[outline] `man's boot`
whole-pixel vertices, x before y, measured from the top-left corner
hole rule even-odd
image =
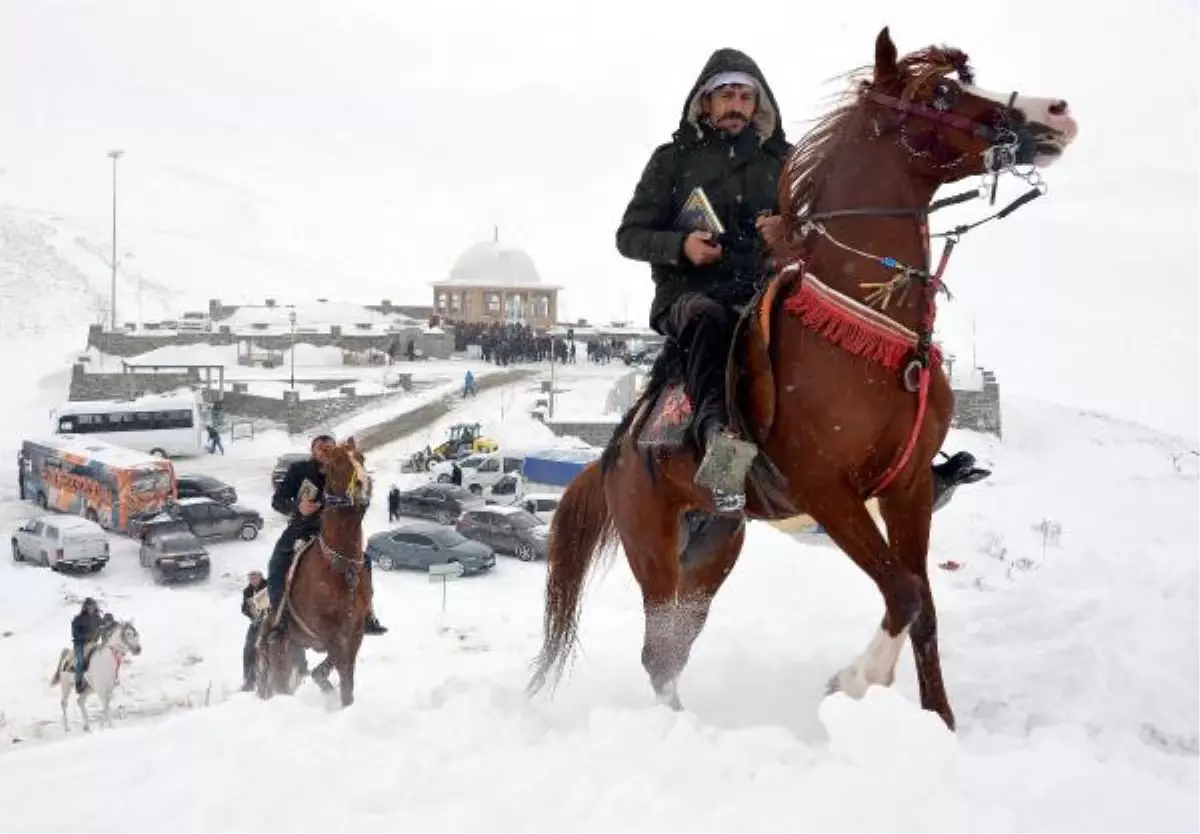
[[[380,624],[376,616],[372,605],[367,614],[365,625],[365,634],[372,635],[380,635],[385,633],[389,630]]]
[[[723,428],[717,420],[708,420],[702,430],[704,457],[693,480],[697,485],[711,490],[717,510],[721,513],[738,513],[745,507],[745,480],[758,451],[755,444],[742,440]]]
[[[282,599],[277,600],[271,599],[270,606],[263,619],[258,640],[259,646],[264,646],[282,636],[284,630],[283,619],[279,616],[282,603]]]

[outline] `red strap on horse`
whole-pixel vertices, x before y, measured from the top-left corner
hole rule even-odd
[[[922,427],[927,406],[928,394],[931,372],[927,356],[920,366],[917,388],[918,403],[916,416],[905,447],[868,493],[868,497],[874,497],[884,490],[906,466],[911,456]],[[950,238],[943,250],[937,270],[925,285],[924,291],[926,306],[922,322],[922,332],[932,333],[936,312],[936,293],[942,285],[942,279],[955,243],[954,238]],[[925,237],[926,250],[928,253],[928,238]],[[922,228],[928,233],[926,225],[922,224]]]

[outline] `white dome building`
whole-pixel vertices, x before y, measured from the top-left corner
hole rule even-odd
[[[543,284],[531,257],[524,250],[506,246],[495,239],[472,245],[458,257],[445,280],[434,282],[434,313],[445,321],[470,323],[519,322],[537,328],[552,327],[557,319],[557,295],[562,286]]]

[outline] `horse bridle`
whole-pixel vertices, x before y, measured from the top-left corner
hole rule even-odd
[[[365,509],[369,506],[371,497],[371,482],[358,460],[352,460],[352,471],[344,493],[339,494],[323,490],[322,497],[322,506],[328,510],[347,509]],[[340,562],[352,592],[357,583],[357,573],[365,564],[365,558],[362,553],[352,558],[330,547],[322,534],[317,534],[318,547],[335,563]],[[360,475],[366,479],[364,488],[360,490]]]
[[[939,95],[932,105],[892,96],[872,90],[865,93],[865,98],[907,115],[915,116],[955,129],[972,137],[988,142],[990,146],[983,151],[985,171],[990,174],[997,174],[1016,167],[1018,152],[1022,138],[1018,129],[1013,128],[1011,117],[1018,92],[1012,92],[1002,112],[1003,125],[997,126],[953,112],[949,108],[954,105]]]
[[[982,152],[984,161],[984,183],[980,187],[932,202],[928,207],[903,209],[865,207],[810,213],[801,217],[800,235],[817,234],[843,250],[873,261],[896,274],[895,278],[881,285],[875,296],[882,299],[885,307],[896,289],[905,292],[914,279],[923,285],[926,299],[926,313],[917,331],[916,354],[904,369],[903,380],[907,390],[917,392],[920,377],[930,364],[933,329],[932,313],[934,298],[938,292],[949,293],[942,278],[954,247],[967,232],[993,220],[1005,218],[1019,208],[1046,193],[1048,187],[1034,168],[1022,172],[1016,164],[1022,136],[1012,126],[1011,120],[1017,92],[1013,91],[1003,112],[1003,125],[997,126],[950,111],[954,103],[939,97],[930,105],[869,90],[863,94],[866,99],[902,113],[898,123],[902,126],[907,116],[916,116],[951,128],[988,142],[988,147]],[[923,233],[926,263],[924,268],[913,267],[890,257],[882,257],[845,244],[828,232],[821,221],[854,216],[908,218],[918,220]],[[994,206],[998,179],[1001,173],[1011,173],[1030,184],[1031,188],[999,211],[973,223],[959,225],[950,230],[934,234],[928,232],[928,216],[936,211],[983,197],[990,189],[990,204]],[[929,240],[941,237],[945,242],[936,270],[931,271]],[[876,134],[883,135],[877,123]]]

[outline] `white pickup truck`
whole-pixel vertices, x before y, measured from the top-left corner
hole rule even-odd
[[[29,519],[18,526],[12,536],[12,555],[16,562],[28,561],[42,564],[56,571],[71,570],[87,570],[98,573],[107,563],[110,555],[107,535],[98,524],[80,516],[56,515]]]

